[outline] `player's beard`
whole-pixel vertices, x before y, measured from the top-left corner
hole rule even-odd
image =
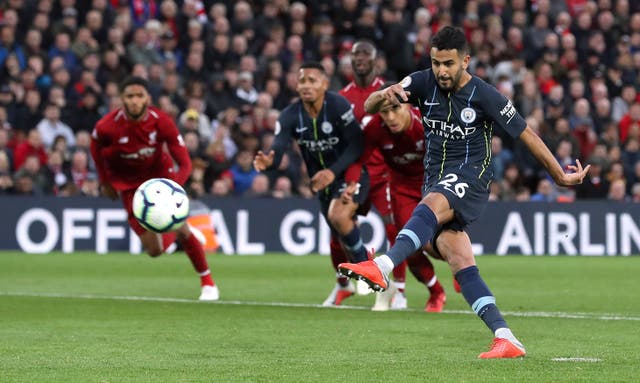
[[[357,63],[354,68],[354,74],[358,77],[362,79],[366,79],[372,72],[373,70],[373,65],[369,65],[368,63],[364,63],[364,64]]]
[[[460,67],[458,71],[451,77],[448,78],[448,81],[450,81],[450,85],[446,86],[444,86],[441,82],[442,77],[438,77],[438,85],[442,90],[447,91],[456,91],[460,82],[460,80],[464,71],[462,67]]]
[[[135,120],[139,120],[145,114],[148,107],[147,103],[144,105],[139,113],[134,113],[128,106],[127,108],[126,103],[124,106],[126,113],[130,119]]]

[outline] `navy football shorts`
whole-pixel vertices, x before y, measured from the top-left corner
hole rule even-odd
[[[455,167],[444,169],[440,178],[432,177],[435,180],[423,185],[423,197],[430,193],[439,193],[445,196],[454,212],[454,219],[442,226],[442,230],[450,229],[457,231],[461,231],[465,230],[467,226],[478,218],[484,211],[488,201],[490,178],[490,174],[484,173],[480,175],[481,169],[473,166],[466,167]]]
[[[335,180],[331,185],[324,190],[319,192],[318,195],[321,205],[321,212],[326,219],[330,204],[333,199],[340,199],[342,193],[346,185],[345,179],[341,178]],[[354,202],[358,203],[359,207],[356,213],[359,215],[366,215],[370,207],[370,203],[368,197],[370,186],[370,180],[365,166],[362,166],[359,183],[360,185],[358,192],[353,197]]]

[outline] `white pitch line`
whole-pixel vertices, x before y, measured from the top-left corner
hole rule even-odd
[[[252,306],[283,307],[318,308],[342,309],[363,310],[370,310],[370,306],[359,306],[343,305],[335,307],[326,307],[319,304],[294,303],[278,302],[263,302],[228,300],[224,300],[212,302],[201,302],[195,299],[170,298],[166,297],[122,296],[113,296],[90,294],[44,293],[24,292],[14,292],[0,291],[0,296],[47,298],[78,299],[99,300],[136,301],[180,303],[203,304],[239,305]],[[579,313],[557,312],[526,312],[504,311],[502,313],[506,316],[511,316],[533,318],[589,319],[596,320],[631,321],[640,321],[640,317],[609,313]],[[471,310],[442,310],[446,314],[460,314],[475,315]],[[401,311],[412,312],[422,312],[422,310],[414,309],[407,309]]]
[[[601,362],[604,360],[598,358],[578,357],[559,357],[555,358],[552,358],[551,361],[560,362],[588,362],[592,363]]]

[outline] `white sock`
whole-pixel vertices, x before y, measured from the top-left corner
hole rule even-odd
[[[508,340],[515,345],[523,350],[524,350],[524,347],[520,341],[513,335],[512,331],[508,328],[500,328],[495,331],[495,337],[500,338],[506,339]]]
[[[404,282],[395,282],[396,287],[400,290],[404,290],[406,285],[406,283]]]
[[[391,259],[386,255],[382,255],[374,259],[374,261],[378,266],[383,274],[385,276],[389,274],[393,269],[395,267]]]

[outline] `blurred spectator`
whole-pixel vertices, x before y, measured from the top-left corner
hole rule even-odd
[[[43,115],[40,107],[41,103],[41,96],[39,91],[35,89],[26,90],[23,102],[18,105],[16,111],[16,124],[14,128],[19,131],[24,137],[30,129],[34,128],[43,117]]]
[[[4,66],[5,61],[11,53],[13,54],[17,60],[20,69],[24,69],[26,65],[26,58],[22,47],[16,40],[16,31],[15,26],[5,23],[0,26],[0,67]]]
[[[69,180],[67,175],[64,170],[64,159],[63,154],[59,151],[54,150],[49,153],[47,165],[43,169],[43,173],[46,180],[46,186],[44,190],[46,194],[58,195],[60,190]]]
[[[272,197],[272,194],[270,190],[270,184],[269,179],[264,173],[258,173],[252,180],[250,188],[244,193],[244,196],[249,197]]]
[[[35,128],[30,130],[25,140],[17,145],[15,149],[13,166],[16,171],[22,167],[27,157],[33,155],[37,157],[41,166],[46,166],[48,156],[45,148],[43,144],[41,136],[38,130]]]
[[[200,158],[196,158],[192,160],[193,166],[191,175],[187,181],[186,185],[186,189],[188,194],[191,198],[198,199],[202,197],[207,193],[206,188],[204,182],[205,177],[204,177],[207,165],[206,161]]]
[[[492,155],[491,160],[490,167],[493,172],[493,179],[494,181],[502,179],[504,175],[504,170],[507,164],[511,163],[513,160],[513,155],[510,150],[503,148],[502,143],[502,139],[498,136],[493,136],[491,140],[491,145]]]
[[[0,150],[0,195],[4,195],[13,193],[13,185],[14,187],[13,179],[13,175],[11,169],[11,165],[8,154],[4,150]]]
[[[143,27],[139,27],[134,32],[132,41],[127,46],[127,57],[130,63],[135,64],[142,64],[146,66],[162,63],[162,59],[158,51],[151,44],[149,31]]]
[[[86,178],[81,187],[80,191],[80,195],[85,196],[92,197],[96,197],[100,196],[99,181],[96,173],[89,173]]]
[[[277,178],[273,187],[273,198],[288,198],[293,195],[292,186],[292,182],[287,176],[281,176]]]
[[[232,185],[228,180],[224,179],[218,179],[213,182],[211,189],[211,195],[219,197],[230,196],[232,191]]]
[[[504,177],[500,183],[500,200],[509,201],[514,200],[518,189],[524,186],[524,182],[518,167],[515,163],[510,163],[505,169],[504,173]]]
[[[48,53],[49,59],[56,57],[61,57],[63,60],[65,68],[69,68],[69,70],[73,70],[77,69],[78,62],[77,58],[71,49],[71,36],[70,32],[65,30],[61,30],[54,38],[54,45],[49,49]]]
[[[72,153],[70,165],[67,171],[69,176],[69,181],[76,185],[77,188],[80,189],[87,178],[90,172],[89,163],[89,154],[84,150],[76,150]]]
[[[233,194],[237,196],[241,196],[250,188],[254,178],[258,173],[253,167],[253,153],[246,150],[240,150],[237,154],[230,169],[233,179]]]
[[[10,147],[11,131],[7,129],[0,128],[0,152],[4,153],[7,157],[8,165],[9,165],[9,169],[13,169],[14,154],[14,150]]]
[[[552,202],[556,200],[555,192],[553,183],[549,180],[545,178],[539,180],[535,193],[530,196],[530,201],[547,202]]]
[[[92,88],[88,88],[82,93],[78,109],[78,113],[72,123],[72,128],[74,132],[85,131],[91,132],[96,124],[102,116],[99,112],[99,107],[101,103],[99,93]]]
[[[624,142],[629,134],[637,137],[640,133],[640,102],[636,101],[631,104],[628,111],[620,120],[618,125],[619,129],[619,134],[620,142]]]
[[[12,126],[13,126],[12,122],[16,120],[16,116],[17,110],[15,99],[12,91],[9,85],[0,83],[0,107],[4,109],[5,113],[4,120],[2,121],[4,126],[7,123]]]
[[[244,103],[249,104],[253,104],[257,101],[258,93],[255,88],[253,82],[253,75],[249,72],[245,71],[238,74],[238,86],[235,93],[238,98]]]
[[[612,119],[617,123],[629,112],[630,107],[633,103],[637,101],[637,92],[635,86],[632,84],[625,84],[621,90],[621,94],[613,99],[613,102],[611,114]]]
[[[626,202],[631,201],[629,197],[626,193],[626,183],[624,179],[617,179],[612,181],[610,186],[608,195],[607,199],[611,201],[622,202]]]
[[[606,178],[603,177],[603,159],[599,160],[595,159],[589,162],[591,166],[588,175],[582,184],[576,185],[576,199],[603,199],[607,197],[609,190],[609,183]]]
[[[41,195],[45,193],[47,189],[51,186],[48,182],[47,178],[43,171],[43,167],[40,162],[37,155],[32,154],[27,156],[24,162],[20,168],[15,171],[14,178],[15,185],[17,193],[23,193],[37,195]]]
[[[634,183],[632,187],[632,192],[631,197],[633,202],[638,203],[640,202],[640,183]]]
[[[60,120],[60,107],[52,102],[46,104],[44,111],[44,117],[36,126],[36,128],[40,134],[44,146],[49,147],[53,144],[55,137],[59,135],[64,136],[70,146],[75,146],[75,137],[72,129],[66,124]]]

